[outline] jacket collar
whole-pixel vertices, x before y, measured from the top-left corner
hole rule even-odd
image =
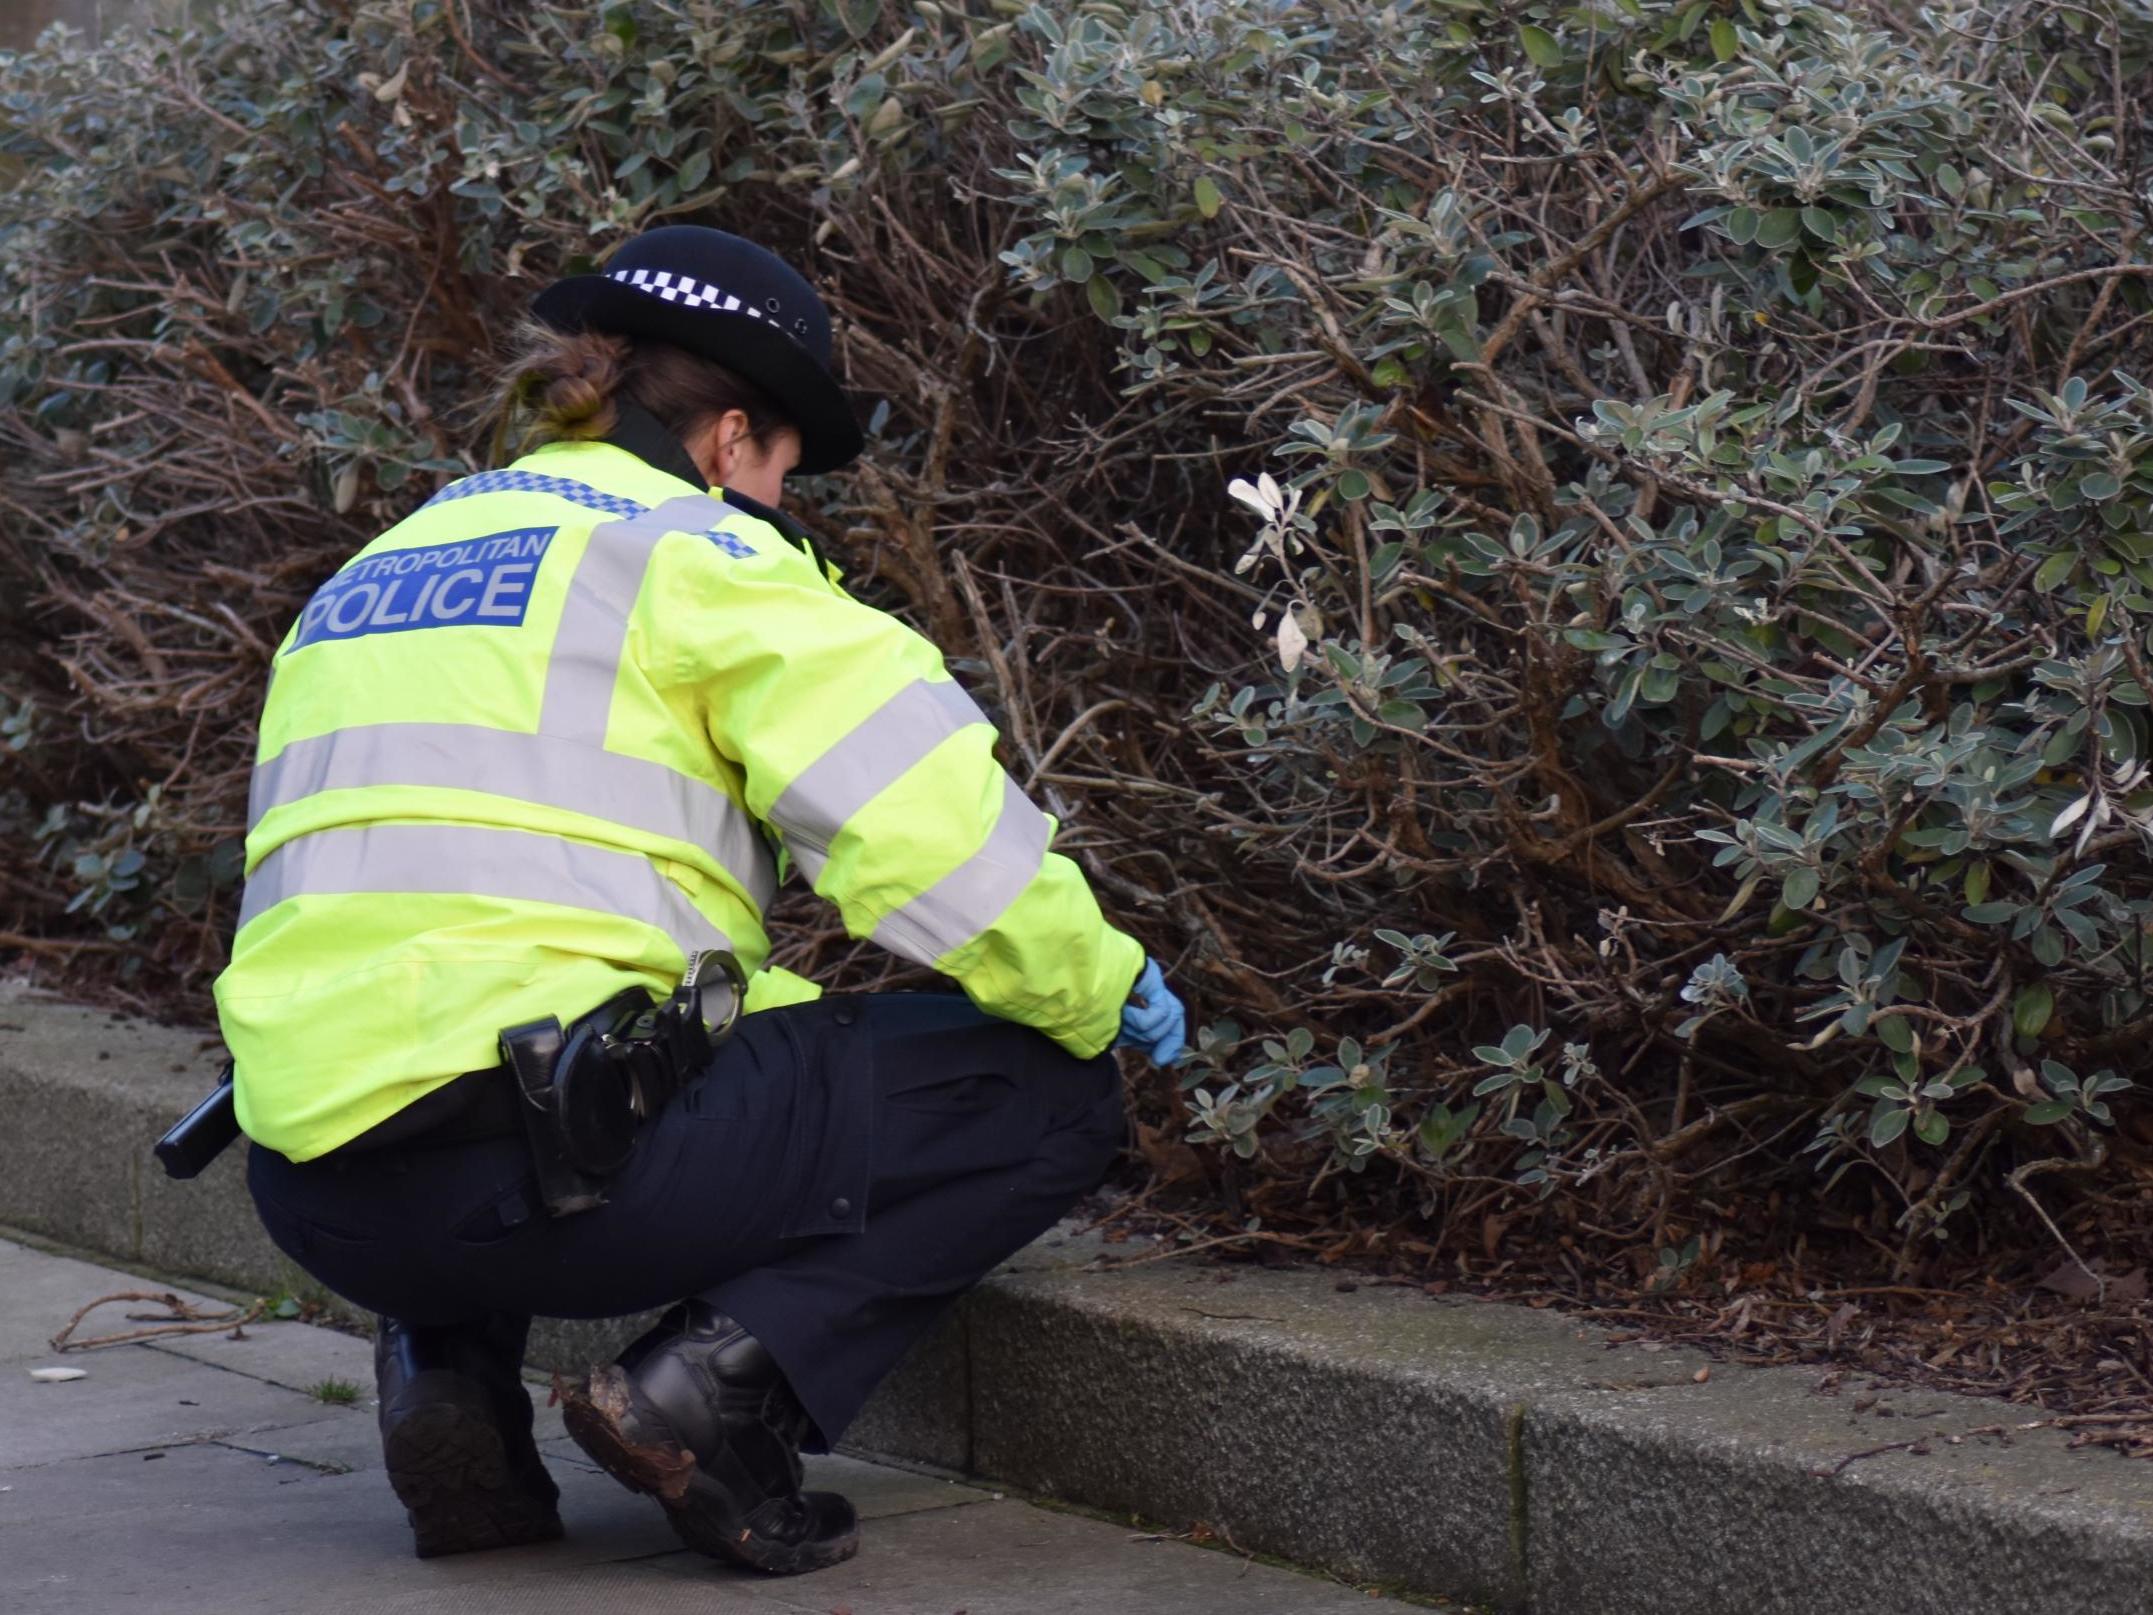
[[[701,471],[678,438],[642,406],[624,397],[616,400],[616,425],[603,441],[632,454],[656,470],[672,475],[696,488],[719,493],[726,504],[777,529],[789,541],[811,553],[804,530],[787,515],[734,490],[708,490]]]
[[[615,397],[616,424],[603,441],[633,454],[655,469],[676,477],[698,489],[707,488],[702,473],[679,439],[642,406],[625,397]]]

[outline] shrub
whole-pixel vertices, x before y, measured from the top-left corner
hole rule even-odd
[[[868,465],[810,489],[810,523],[997,704],[1017,773],[1209,1022],[1178,1078],[1147,1077],[1140,1101],[1238,1218],[1412,1229],[1411,1248],[1492,1250],[1523,1219],[1666,1276],[1732,1226],[1849,1228],[1904,1263],[1930,1234],[2111,1213],[2138,1179],[2137,1118],[2115,1109],[2148,1031],[2146,623],[2153,618],[2153,269],[2144,253],[2150,12],[2136,0],[642,4],[229,3],[216,30],[87,52],[66,42],[9,63],[0,134],[0,429],[28,469],[1,497],[11,899],[26,924],[195,996],[216,964],[236,877],[249,732],[268,652],[308,589],[343,554],[484,450],[464,405],[507,315],[552,275],[660,216],[709,217],[790,250],[830,291],[854,383],[882,402]],[[891,980],[803,904],[786,961]]]

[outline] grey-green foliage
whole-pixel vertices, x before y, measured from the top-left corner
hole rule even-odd
[[[1056,716],[1016,736],[1114,898],[1216,1017],[1181,1080],[1190,1132],[1270,1178],[1337,1185],[1424,1212],[1573,1196],[1606,1228],[1655,1231],[1691,1186],[1794,1168],[1836,1194],[1889,1183],[1887,1222],[1925,1234],[2023,1152],[2101,1163],[2121,1065],[2146,1037],[2147,632],[2153,609],[2153,367],[2145,78],[2153,15],[2135,0],[1813,4],[1742,0],[864,4],[447,7],[425,0],[289,8],[234,0],[221,34],[97,59],[59,49],[9,65],[0,134],[21,167],[0,208],[0,392],[35,426],[149,454],[163,440],[108,396],[147,362],[86,339],[100,329],[208,347],[289,432],[261,451],[284,496],[362,532],[472,450],[451,417],[483,339],[535,282],[663,216],[716,217],[814,253],[863,333],[847,351],[885,396],[868,493],[823,492],[825,518],[888,537],[946,517],[1032,545],[1023,566],[1136,621],[1120,652],[1073,660],[1075,605],[1027,698]],[[36,565],[94,575],[126,558],[128,522],[184,491],[149,474],[37,505]],[[92,907],[127,909],[119,770],[101,819],[63,801]],[[66,272],[111,246],[120,215],[186,271],[192,303]],[[968,609],[889,537],[890,577],[932,631],[970,634]],[[1091,720],[1103,698],[1167,721],[1166,733]],[[207,809],[152,860],[207,854]],[[297,514],[255,515],[261,551]],[[999,632],[1023,603],[980,596]]]
[[[1312,825],[1339,799],[1342,755],[1443,780],[1423,857],[1396,856],[1345,909],[1367,917],[1332,953],[1376,939],[1403,968],[1415,953],[1381,918],[1495,927],[1544,954],[1486,968],[1492,997],[1523,974],[1545,1017],[1495,1047],[1439,1036],[1430,1061],[1357,1082],[1358,1104],[1291,1107],[1353,1169],[1384,1153],[1435,1191],[1476,1168],[1546,1185],[1597,1176],[1666,1118],[1615,1111],[1596,1070],[1582,1107],[1512,1045],[1560,1029],[1712,1061],[1725,1094],[1756,1084],[1816,1096],[1826,1165],[1867,1158],[1909,1191],[1902,1227],[1924,1232],[1948,1204],[1936,1161],[1889,1149],[1905,1130],[1936,1151],[2000,1110],[2039,1125],[2074,1113],[2064,1096],[2123,1084],[2038,1055],[2051,1048],[2091,1070],[2132,1047],[2144,1029],[2145,688],[2153,461],[2147,455],[2144,64],[2150,36],[2142,8],[1634,4],[1532,7],[1514,37],[1490,7],[1325,10],[1236,6],[1049,24],[1047,148],[1005,172],[1042,223],[1006,257],[1029,284],[1122,271],[1097,306],[1127,332],[1133,388],[1178,400],[1250,396],[1225,367],[1309,356],[1328,384],[1298,419],[1272,399],[1282,490],[1245,489],[1279,633],[1280,677],[1217,686],[1194,715],[1241,745],[1264,806]],[[1251,1152],[1259,1123],[1307,1081],[1291,1045],[1249,1070],[1220,1038],[1192,1071],[1199,1135]],[[1486,890],[1504,867],[1564,914],[1565,938]],[[1379,960],[1366,967],[1404,1009],[1439,983]],[[1188,233],[1190,205],[1236,227],[1205,252]],[[1453,1104],[1466,1091],[1487,1108],[1460,1149]],[[1270,845],[1305,868],[1309,837]]]

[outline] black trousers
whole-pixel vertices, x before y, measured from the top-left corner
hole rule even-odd
[[[1037,1032],[981,1013],[959,994],[834,995],[744,1017],[703,1074],[648,1125],[601,1208],[556,1220],[545,1212],[521,1137],[397,1149],[300,1165],[260,1146],[250,1150],[248,1183],[274,1243],[323,1285],[361,1307],[422,1326],[456,1325],[492,1314],[586,1318],[626,1315],[700,1295],[758,1336],[782,1367],[814,1422],[808,1450],[828,1450],[887,1372],[963,1291],[1047,1228],[1102,1179],[1125,1139],[1119,1072],[1110,1055],[1080,1061]]]

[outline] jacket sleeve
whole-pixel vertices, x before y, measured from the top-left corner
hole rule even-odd
[[[982,1011],[1034,1027],[1082,1058],[1101,1053],[1119,1033],[1119,1012],[1144,961],[1140,944],[1106,922],[1080,868],[1050,848],[1056,827],[994,759],[995,729],[951,678],[933,644],[889,615],[851,599],[817,572],[814,562],[758,523],[756,555],[692,565],[664,613],[718,751],[742,771],[748,809],[776,828],[813,890],[836,906],[848,932],[953,977]]]

